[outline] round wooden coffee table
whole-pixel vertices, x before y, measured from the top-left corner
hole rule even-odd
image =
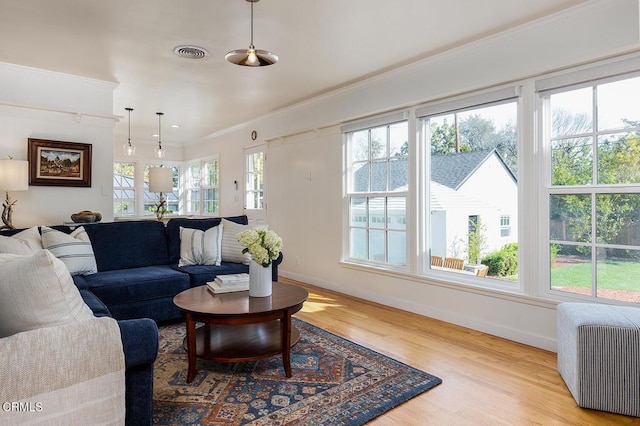
[[[237,362],[257,360],[282,353],[285,375],[291,378],[290,349],[299,340],[300,334],[298,329],[292,325],[291,316],[300,310],[308,296],[307,290],[295,285],[273,282],[272,295],[267,297],[250,297],[248,291],[219,294],[215,294],[205,285],[185,290],[174,297],[173,302],[186,316],[186,327],[185,348],[188,354],[188,363],[187,384],[194,380],[196,370],[196,359],[201,358],[218,362]],[[203,326],[196,329],[196,322],[203,322]]]

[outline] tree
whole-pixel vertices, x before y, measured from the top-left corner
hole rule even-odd
[[[598,140],[598,148],[595,154],[592,136],[587,136],[592,127],[591,119],[585,114],[572,114],[563,110],[554,111],[553,124],[553,134],[557,136],[569,135],[566,139],[555,139],[552,146],[552,181],[554,185],[562,186],[640,183],[640,133],[636,131],[606,137]],[[576,194],[552,195],[551,202],[552,239],[590,242],[595,238],[597,242],[625,244],[625,232],[633,229],[640,213],[640,194],[601,193],[595,195],[596,217],[592,218],[591,210],[592,196],[588,194]],[[640,122],[623,120],[628,127],[640,128]],[[580,246],[575,249],[585,255],[591,250],[587,247]],[[597,161],[597,179],[594,183],[593,168],[593,161]],[[592,236],[592,221],[596,221],[596,236]]]
[[[478,114],[472,114],[459,122],[457,130],[455,123],[450,123],[445,117],[440,124],[433,120],[430,125],[431,137],[431,155],[447,155],[456,153],[456,138],[459,138],[459,152],[469,152],[488,149],[496,149],[512,172],[517,173],[517,137],[515,125],[510,121],[502,129],[497,129],[493,121]]]
[[[468,239],[468,248],[467,250],[469,263],[474,265],[480,263],[482,253],[487,247],[486,228],[481,221],[479,217],[477,222],[470,222],[470,228]]]
[[[431,155],[447,155],[456,153],[456,128],[454,124],[449,124],[446,118],[445,118],[440,126],[437,122],[431,122],[430,126],[431,136]],[[460,148],[460,152],[467,152],[472,150],[470,145],[461,144]]]

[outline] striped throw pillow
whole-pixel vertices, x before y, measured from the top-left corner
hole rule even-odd
[[[219,266],[221,261],[221,245],[223,230],[222,232],[223,225],[221,224],[204,231],[195,229],[180,227],[180,258],[178,266],[197,265],[214,265]]]
[[[222,261],[248,264],[251,259],[250,255],[242,253],[244,247],[240,245],[237,236],[240,232],[254,228],[254,226],[238,224],[234,222],[223,218],[222,221],[223,226],[222,247]]]
[[[48,249],[52,254],[66,265],[71,275],[85,275],[92,274],[97,272],[97,267],[93,250],[89,237],[83,227],[77,227],[70,235],[44,226],[41,229],[43,248]]]

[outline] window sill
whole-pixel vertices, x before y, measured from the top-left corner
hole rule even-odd
[[[343,267],[364,272],[373,273],[429,285],[433,285],[450,289],[477,294],[490,297],[494,297],[506,300],[546,308],[553,309],[563,301],[528,295],[523,294],[519,291],[510,290],[505,288],[490,288],[471,283],[469,279],[457,281],[453,281],[450,276],[452,273],[436,271],[429,275],[418,275],[403,271],[347,261],[340,261],[339,264]]]

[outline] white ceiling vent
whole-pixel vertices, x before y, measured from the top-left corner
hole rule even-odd
[[[193,59],[198,60],[203,59],[209,55],[208,51],[200,47],[194,46],[184,45],[182,46],[178,46],[174,49],[174,53],[180,57],[188,59]]]

